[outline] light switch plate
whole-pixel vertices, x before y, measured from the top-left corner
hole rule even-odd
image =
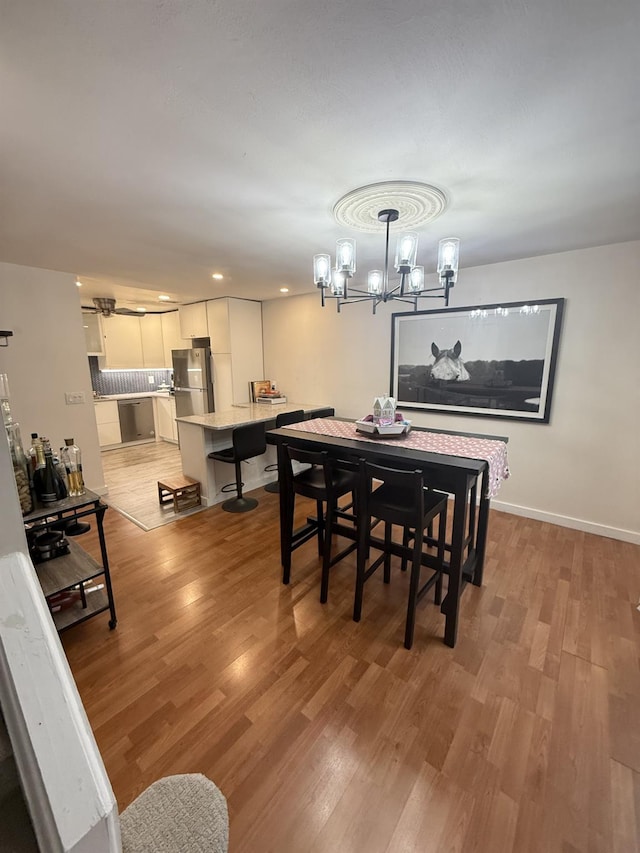
[[[65,401],[67,405],[85,404],[85,395],[83,391],[79,391],[77,392],[65,392]]]

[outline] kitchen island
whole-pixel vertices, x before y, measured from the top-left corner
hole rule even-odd
[[[192,415],[176,418],[183,473],[201,484],[202,504],[209,506],[229,498],[230,494],[221,492],[222,487],[235,481],[235,466],[209,459],[208,454],[213,451],[219,451],[232,445],[232,432],[234,428],[263,421],[267,430],[274,428],[277,415],[302,409],[307,417],[324,408],[327,404],[316,404],[289,402],[283,404],[240,404],[219,412],[197,415]],[[277,478],[276,471],[265,472],[265,467],[277,463],[276,447],[268,446],[265,454],[248,460],[242,464],[244,492],[263,486]]]

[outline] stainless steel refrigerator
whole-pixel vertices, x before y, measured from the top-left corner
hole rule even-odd
[[[180,417],[197,414],[202,414],[214,411],[213,372],[211,349],[207,347],[176,350],[172,351],[173,370],[176,410],[176,416]]]

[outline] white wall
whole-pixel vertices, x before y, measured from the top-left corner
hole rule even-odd
[[[510,479],[504,483],[493,507],[639,543],[640,539],[640,241],[461,270],[450,300],[451,307],[562,297],[566,298],[550,425],[493,419],[407,411],[408,417],[417,425],[509,436]],[[279,386],[291,401],[322,402],[335,406],[337,415],[356,418],[370,411],[373,397],[390,390],[391,314],[403,306],[379,306],[376,317],[366,304],[346,305],[338,316],[333,302],[322,310],[318,294],[263,303],[265,376],[277,377]],[[443,308],[442,301],[425,301],[421,308]]]
[[[70,274],[0,263],[0,329],[14,331],[7,348],[0,348],[0,371],[9,377],[12,415],[19,422],[25,450],[29,447],[31,431],[50,438],[53,449],[60,449],[66,437],[74,437],[83,454],[83,469],[87,486],[94,491],[104,492],[105,488],[94,411],[93,397],[80,306],[80,299],[74,276]],[[83,391],[86,403],[79,405],[65,405],[65,391]]]

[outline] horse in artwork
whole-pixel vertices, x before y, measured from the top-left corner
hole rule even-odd
[[[466,381],[471,378],[460,356],[462,346],[459,339],[452,349],[441,350],[435,343],[432,343],[431,350],[435,360],[431,370],[431,379],[449,381]]]

